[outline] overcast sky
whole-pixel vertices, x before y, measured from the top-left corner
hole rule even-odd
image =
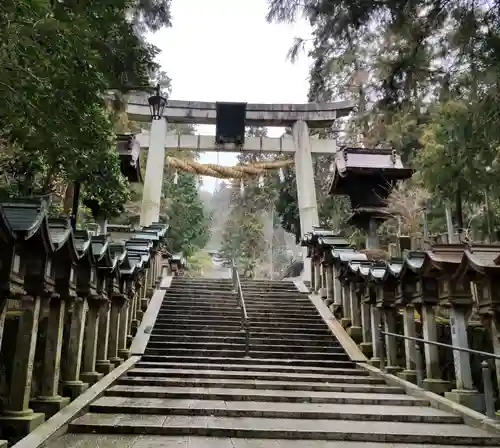
[[[151,42],[161,49],[158,60],[173,82],[172,99],[207,101],[230,101],[256,103],[302,103],[307,101],[309,59],[305,54],[293,64],[285,59],[295,36],[308,37],[311,30],[306,22],[290,25],[267,24],[265,18],[267,10],[267,0],[172,0],[173,27],[156,33],[150,37]],[[235,165],[235,155],[220,154],[219,163],[223,165]],[[205,152],[200,160],[204,163],[217,163],[217,154]],[[198,126],[199,133],[207,135],[215,135],[215,126]],[[216,182],[210,178],[203,178],[203,188],[213,190]],[[269,129],[269,136],[280,136],[283,129]]]

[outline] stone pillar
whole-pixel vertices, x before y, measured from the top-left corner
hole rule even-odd
[[[441,372],[439,362],[439,358],[438,347],[428,344],[424,344],[424,348],[426,368],[426,377],[423,382],[424,388],[432,392],[440,394],[450,390],[450,385],[448,382],[441,379]],[[424,304],[422,307],[422,321],[423,339],[438,342],[436,321],[434,307],[430,304]]]
[[[354,282],[350,282],[349,286],[351,326],[346,330],[351,337],[356,343],[360,343],[362,340],[361,315],[360,312],[360,293],[357,286]]]
[[[333,267],[328,265],[324,267],[326,268],[325,269],[326,292],[327,297],[325,302],[327,306],[331,305],[333,303],[334,299],[334,286],[333,271]]]
[[[162,118],[158,120],[152,120],[150,131],[150,135],[149,146],[144,184],[141,209],[140,226],[147,226],[155,222],[159,221],[160,207],[162,192],[164,167],[165,161],[165,148],[167,128],[167,123],[166,119]]]
[[[127,347],[129,346],[133,338],[134,332],[133,323],[135,316],[135,306],[136,308],[135,299],[136,296],[134,292],[134,294],[129,294],[129,299],[127,317],[128,315],[127,329],[127,333],[126,337],[127,343]]]
[[[380,310],[373,305],[370,305],[371,317],[371,323],[372,345],[372,351],[373,355],[369,362],[371,364],[376,367],[379,367],[380,363],[380,357],[378,344],[380,332],[379,327],[381,320]]]
[[[118,346],[118,357],[123,360],[129,359],[130,354],[127,343],[128,329],[129,302],[130,301],[126,300],[123,305],[120,311],[119,318],[119,323]]]
[[[1,350],[5,326],[5,321],[7,313],[7,299],[1,296],[0,301],[0,348]]]
[[[398,366],[397,359],[397,340],[395,337],[385,336],[386,358],[386,371],[389,373],[397,373],[402,369]],[[396,310],[392,307],[384,308],[382,311],[384,315],[384,331],[388,333],[396,333]]]
[[[138,314],[138,310],[140,299],[140,288],[139,288],[135,290],[133,301],[133,308],[132,306],[133,312],[132,319],[131,323],[132,333],[134,336],[139,326]]]
[[[108,359],[115,367],[120,365],[124,360],[118,356],[119,340],[120,329],[121,319],[121,312],[123,303],[122,299],[118,297],[114,297],[111,301],[111,308],[109,322],[109,331],[108,354]]]
[[[89,305],[84,337],[84,353],[82,370],[84,371],[80,375],[81,380],[86,383],[93,384],[99,380],[104,375],[96,371],[96,362],[98,342],[100,314],[101,306],[102,302],[94,299],[89,299],[88,305]]]
[[[308,258],[309,262],[310,261],[309,265],[310,273],[310,291],[313,292],[315,291],[316,284],[315,265],[314,261],[313,260]],[[306,265],[304,263],[304,270],[306,269]],[[306,281],[305,277],[302,281]]]
[[[496,355],[500,355],[500,317],[496,311],[491,313],[491,317],[489,325],[491,329],[493,351]],[[500,360],[495,358],[495,367],[497,380],[497,384],[500,384]]]
[[[66,356],[62,371],[62,390],[64,395],[68,396],[72,399],[74,399],[88,388],[88,384],[80,380],[80,372],[82,361],[83,345],[85,330],[85,325],[88,307],[87,300],[77,297],[73,304],[73,310],[71,316],[70,327],[66,342],[66,348],[65,352]],[[92,368],[93,369],[95,361],[95,354]]]
[[[361,307],[361,311],[362,341],[364,341],[360,344],[360,348],[367,358],[372,357],[373,353],[373,349],[371,329],[371,305],[368,303],[362,302]]]
[[[98,339],[97,351],[96,368],[97,371],[105,375],[109,373],[113,370],[114,366],[108,358],[108,346],[110,319],[110,302],[107,300],[101,304],[99,312]]]
[[[63,338],[66,302],[58,297],[51,297],[49,304],[49,312],[45,346],[43,369],[43,375],[41,385],[41,395],[35,399],[31,401],[31,405],[34,410],[38,412],[42,412],[48,417],[50,417],[58,412],[69,403],[70,399],[67,397],[61,397],[58,392],[61,369],[61,354]]]
[[[445,393],[445,397],[480,412],[484,412],[485,408],[483,396],[474,387],[473,383],[469,353],[453,350],[456,384],[456,389]],[[469,348],[467,330],[468,318],[470,313],[468,308],[460,306],[452,306],[450,318],[450,322],[452,341],[452,345],[467,349]]]
[[[316,259],[312,261],[314,263],[315,283],[315,291],[318,295],[319,294],[321,289],[321,266],[320,262]]]
[[[405,369],[397,375],[405,380],[415,383],[417,379],[416,368],[416,358],[417,354],[415,341],[407,340],[404,341],[405,353]],[[416,337],[415,312],[414,308],[410,306],[405,306],[403,310],[403,319],[404,335],[408,337]]]
[[[35,413],[29,407],[33,369],[38,331],[41,298],[26,296],[22,300],[23,312],[19,321],[16,346],[16,355],[13,362],[11,382],[8,392],[8,396],[4,408],[4,413],[0,418],[0,427],[8,429],[13,439],[19,440],[45,421],[45,415],[41,413]]]
[[[342,285],[342,316],[341,323],[343,328],[347,328],[351,323],[351,317],[350,294],[350,287],[348,281]]]
[[[319,224],[313,166],[308,126],[305,121],[301,120],[294,123],[292,131],[295,149],[294,159],[295,163],[298,205],[300,218],[301,230],[301,236],[304,237],[305,233],[312,231],[314,226],[318,226]],[[311,261],[307,256],[307,248],[303,248],[304,276],[307,276],[310,272],[310,265]],[[312,280],[304,277],[303,280]]]
[[[321,284],[320,295],[323,300],[326,299],[326,280],[325,265],[322,263],[320,263],[321,280]]]
[[[335,307],[339,307],[342,306],[342,285],[339,278],[338,279],[338,274],[337,270],[334,266],[333,269],[333,281],[334,303]]]

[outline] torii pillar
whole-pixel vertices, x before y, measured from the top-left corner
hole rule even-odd
[[[300,120],[294,123],[292,131],[295,147],[294,161],[295,165],[297,193],[301,232],[301,238],[304,238],[305,234],[312,231],[314,226],[319,226],[319,220],[317,204],[311,148],[311,144],[308,125],[305,121]],[[302,275],[302,280],[307,281],[311,281],[311,259],[307,257],[307,247],[302,247],[302,256],[304,267]]]
[[[167,119],[163,118],[152,120],[149,136],[149,147],[143,191],[140,220],[140,226],[148,226],[155,222],[159,222],[161,200],[162,196],[163,179],[165,159],[165,147],[167,131]]]

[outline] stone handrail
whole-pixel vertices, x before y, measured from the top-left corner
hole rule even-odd
[[[324,229],[316,229],[304,237],[302,244],[308,248],[308,255],[311,259],[311,289],[319,295],[369,360],[370,365],[379,367],[382,354],[385,371],[417,384],[416,348],[411,338],[419,338],[430,342],[423,347],[423,387],[480,412],[486,411],[482,392],[483,385],[481,360],[475,362],[476,353],[469,354],[471,325],[475,324],[483,338],[480,348],[492,352],[496,356],[500,355],[500,245],[435,244],[428,251],[406,251],[396,258],[373,260],[370,251],[351,248],[347,241]],[[443,376],[443,362],[447,356],[439,346],[441,342],[461,349],[453,350],[453,370],[447,377]],[[500,376],[500,363],[496,360],[492,386],[498,390]],[[449,326],[451,335],[440,339],[439,330],[443,321]],[[386,333],[384,346],[380,346],[381,328]],[[404,338],[391,337],[386,334],[402,334]]]
[[[86,231],[73,232],[67,220],[48,218],[47,205],[41,200],[23,200],[0,204],[0,337],[2,342],[2,360],[8,386],[2,393],[4,404],[0,420],[1,437],[15,443],[79,396],[91,385],[130,358],[130,344],[140,324],[151,297],[161,278],[163,243],[167,229],[166,225],[158,223],[132,231],[123,232],[124,238],[117,237],[117,230],[109,226],[113,241],[104,235],[92,236]]]

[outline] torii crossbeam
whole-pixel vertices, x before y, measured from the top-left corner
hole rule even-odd
[[[165,149],[196,149],[202,151],[213,151],[238,152],[242,150],[260,152],[285,152],[294,154],[298,201],[302,236],[319,224],[312,158],[312,153],[321,154],[331,154],[336,152],[335,140],[310,139],[309,128],[329,128],[337,118],[347,116],[353,108],[353,102],[294,104],[247,104],[245,124],[249,126],[292,127],[292,137],[276,138],[246,138],[243,148],[237,148],[233,145],[216,145],[214,136],[182,136],[167,134],[167,123],[216,124],[216,103],[169,100],[163,112],[163,119],[153,120],[149,133],[138,134],[137,138],[142,148],[148,148],[148,154],[141,212],[141,225],[146,226],[159,219],[165,156]],[[127,100],[127,112],[130,118],[137,121],[151,121],[148,99],[149,95],[144,93],[130,94]],[[304,252],[304,280],[310,280],[310,260]]]

